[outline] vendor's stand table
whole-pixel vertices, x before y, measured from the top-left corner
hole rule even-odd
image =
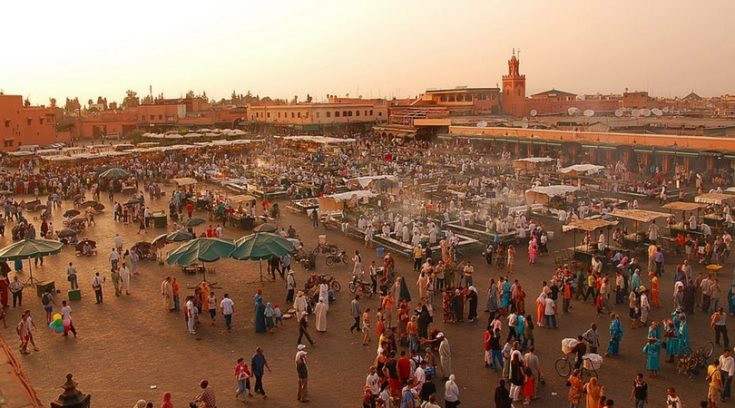
[[[161,211],[157,211],[159,212],[154,212],[151,216],[153,220],[154,227],[157,228],[163,228],[167,227],[167,217],[165,213]]]

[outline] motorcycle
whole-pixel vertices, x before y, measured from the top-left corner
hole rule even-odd
[[[341,289],[341,285],[333,276],[326,274],[319,275],[314,275],[306,282],[305,287],[305,291],[308,292],[313,288],[318,286],[322,283],[326,283],[334,292],[339,292]]]
[[[344,251],[340,251],[338,254],[332,253],[328,254],[326,258],[326,263],[328,266],[332,266],[335,264],[344,263],[342,264],[347,264],[347,260],[346,251],[342,250]]]
[[[374,293],[372,283],[363,281],[361,278],[359,280],[357,275],[353,275],[351,282],[349,284],[349,289],[351,293],[355,294],[358,290],[369,297],[372,297],[373,293]]]
[[[314,249],[312,252],[314,254],[334,254],[338,253],[339,250],[337,246],[332,244],[325,244],[319,243]]]

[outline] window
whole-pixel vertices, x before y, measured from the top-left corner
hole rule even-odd
[[[447,96],[445,95],[441,95],[440,100],[442,102],[446,102],[447,100]]]
[[[44,119],[43,118],[39,118],[39,122],[42,126],[44,122]]]
[[[31,118],[27,118],[27,125],[29,125],[30,127],[32,120]]]
[[[358,110],[355,111],[356,116],[360,116],[360,111]]]
[[[5,122],[5,126],[6,128],[10,127],[10,122],[12,122],[8,119],[7,119],[3,122]]]
[[[278,118],[281,118],[281,112],[278,112],[277,115]]]
[[[308,111],[304,113],[306,118],[310,117],[309,116],[309,112]]]
[[[368,116],[368,111],[366,110],[364,110],[364,116]]]
[[[331,117],[331,112],[326,112],[326,117],[329,118]]]
[[[382,116],[382,112],[378,112],[378,116]]]
[[[301,118],[301,112],[299,112],[301,111],[297,112],[297,117],[300,118]]]
[[[271,114],[271,112],[267,112],[267,118],[270,118]]]
[[[320,113],[318,112],[316,112],[316,118],[318,119],[320,117]]]
[[[369,112],[370,116],[373,116],[373,110],[370,110]]]
[[[151,121],[155,119],[155,115],[150,115],[150,119]]]
[[[293,112],[291,112],[291,118],[295,118],[295,113]]]
[[[456,101],[456,97],[454,95],[450,95],[452,96],[449,96],[449,102],[454,102]]]
[[[338,111],[335,112],[335,117],[340,117],[340,112]]]
[[[4,140],[4,147],[13,147],[13,140]]]
[[[161,120],[163,120],[163,115],[159,115],[158,119]]]
[[[520,96],[520,89],[517,89],[517,95]]]

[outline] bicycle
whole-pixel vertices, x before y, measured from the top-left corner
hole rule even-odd
[[[567,378],[572,374],[574,363],[568,356],[564,356],[558,359],[557,359],[554,366],[557,373],[560,377]],[[600,378],[591,360],[587,357],[583,357],[583,363],[580,367],[580,376],[583,382],[587,382],[592,377]],[[587,364],[586,361],[590,361]]]

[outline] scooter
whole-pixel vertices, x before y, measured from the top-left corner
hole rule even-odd
[[[351,282],[349,284],[349,289],[351,293],[355,294],[358,290],[360,291],[369,297],[373,297],[372,296],[374,292],[371,282],[366,282],[361,279],[358,279],[358,275],[353,275]]]

